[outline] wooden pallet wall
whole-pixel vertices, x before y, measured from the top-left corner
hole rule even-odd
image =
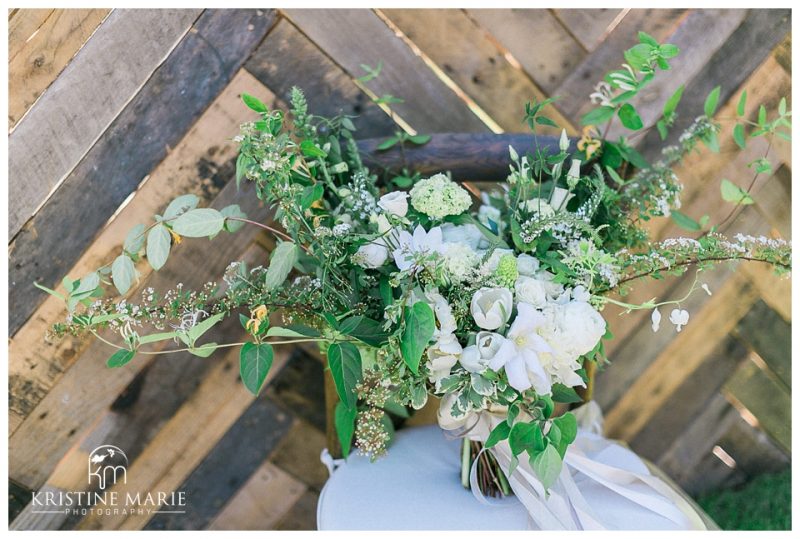
[[[531,97],[561,96],[552,114],[574,135],[595,81],[622,61],[622,51],[635,43],[639,29],[682,48],[670,77],[658,77],[636,103],[646,124],[657,120],[660,103],[681,84],[686,85],[676,132],[699,114],[709,89],[722,83],[721,117],[731,116],[741,90],[748,89],[748,115],[760,101],[774,111],[781,96],[791,94],[790,15],[787,10],[604,9],[600,10],[107,10],[22,9],[9,11],[9,288],[9,452],[10,528],[24,529],[313,529],[316,501],[327,473],[317,459],[325,444],[322,363],[301,349],[279,351],[264,395],[253,400],[239,383],[236,352],[201,359],[186,355],[154,361],[139,358],[122,369],[106,369],[107,346],[90,339],[43,340],[46,329],[65,315],[61,303],[32,287],[33,280],[55,287],[63,275],[80,276],[109,261],[132,225],[146,221],[179,193],[191,192],[216,208],[235,202],[257,219],[270,219],[248,188],[237,191],[232,181],[236,149],[230,138],[251,114],[238,98],[244,91],[283,109],[292,85],[303,87],[314,112],[358,114],[361,137],[382,137],[401,129],[411,132],[524,132],[520,112]],[[606,312],[616,339],[609,348],[612,363],[598,375],[597,398],[606,413],[606,429],[660,466],[691,493],[740,483],[759,473],[786,468],[790,460],[790,281],[777,279],[761,267],[741,265],[702,273],[714,295],[696,294],[686,302],[693,319],[679,335],[668,327],[653,335],[647,313]],[[90,450],[105,442],[124,447],[130,460],[128,490],[186,490],[190,505],[186,514],[91,516],[35,513],[29,503],[31,491],[65,491],[86,489],[85,464]],[[135,300],[144,288],[167,289],[179,281],[190,287],[218,279],[231,259],[264,263],[272,243],[247,228],[225,241],[194,240],[176,246],[167,266],[155,274],[142,264],[140,287],[128,294]],[[725,177],[744,187],[752,180],[746,165],[766,149],[753,142],[745,152],[728,143],[718,155],[701,150],[676,170],[685,183],[684,212],[720,221],[730,209],[719,204],[719,179]],[[756,204],[737,215],[727,231],[790,238],[791,145],[777,142],[768,155],[776,173],[755,183]],[[680,297],[694,279],[691,275],[639,287],[631,298]],[[652,133],[638,140],[639,150],[653,158],[662,144]],[[667,220],[651,223],[654,238],[683,233]],[[384,63],[381,77],[364,84],[361,64]],[[241,328],[232,323],[214,330],[219,341],[236,339]],[[370,98],[388,93],[405,101],[380,108]]]

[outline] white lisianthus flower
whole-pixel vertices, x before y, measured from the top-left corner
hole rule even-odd
[[[517,258],[517,264],[518,274],[526,276],[533,277],[539,269],[539,260],[532,256],[527,254],[520,254]]]
[[[389,222],[385,214],[380,213],[382,214],[372,215],[370,221],[373,222],[377,225],[379,233],[385,234],[391,230],[392,226]]]
[[[453,281],[462,282],[467,281],[480,261],[480,256],[468,245],[461,243],[445,243],[443,246],[443,256],[445,263],[445,267]]]
[[[606,331],[606,323],[600,313],[587,302],[574,300],[561,305],[553,305],[554,321],[553,335],[548,340],[552,347],[570,357],[576,358],[590,352],[598,343]]]
[[[462,353],[462,347],[457,338],[453,333],[447,333],[439,336],[436,342],[427,349],[428,363],[428,368],[430,372],[429,380],[437,385],[441,380],[449,375],[451,370],[457,363]]]
[[[468,192],[459,185],[451,180],[444,174],[439,173],[429,178],[418,181],[410,191],[411,205],[418,211],[438,220],[450,215],[458,215],[468,210],[472,202]]]
[[[522,275],[518,278],[515,284],[515,296],[517,303],[522,302],[530,304],[537,308],[541,309],[546,305],[548,300],[547,295],[547,290],[545,286],[545,282],[534,278]]]
[[[537,333],[537,329],[545,322],[545,317],[531,305],[521,302],[518,306],[518,313],[505,338],[489,363],[489,368],[495,371],[505,370],[509,383],[512,387],[521,392],[533,387],[538,394],[543,395],[550,393],[552,384],[549,376],[544,369],[539,358],[539,354],[552,353],[552,347]]]
[[[477,226],[473,224],[457,225],[450,223],[444,223],[441,227],[443,239],[444,243],[460,243],[468,245],[471,249],[477,252],[485,251],[490,245],[488,241]]]
[[[505,324],[508,320],[511,314],[513,305],[513,299],[511,291],[505,288],[488,288],[484,287],[474,293],[471,303],[471,313],[477,325],[482,328],[488,330],[496,330]]]
[[[396,191],[385,194],[381,197],[377,205],[389,213],[403,218],[407,213],[408,209],[408,193],[401,191]]]
[[[385,264],[388,258],[388,249],[382,243],[372,242],[361,246],[352,257],[352,261],[362,267],[367,268],[377,268]]]
[[[395,263],[399,269],[404,271],[416,266],[415,260],[417,256],[422,255],[442,252],[442,237],[441,228],[435,227],[426,232],[422,226],[418,225],[414,231],[413,235],[404,230],[400,231],[397,235],[397,241],[399,246],[392,253]]]
[[[670,322],[676,326],[676,331],[679,332],[681,331],[683,326],[687,324],[689,320],[689,315],[688,311],[675,308],[677,309],[672,310],[669,318]]]
[[[463,368],[472,373],[480,373],[486,370],[490,361],[492,360],[505,339],[504,337],[496,333],[482,331],[477,334],[476,339],[476,344],[467,347],[463,351],[459,361]]]

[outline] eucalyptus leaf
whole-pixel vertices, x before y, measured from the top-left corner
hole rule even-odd
[[[270,258],[270,263],[265,276],[265,282],[267,290],[273,290],[282,285],[288,276],[297,260],[298,256],[298,248],[293,242],[287,241],[278,245],[274,250]]]
[[[171,237],[169,232],[164,225],[158,224],[151,229],[147,236],[146,254],[148,262],[155,271],[159,270],[166,262],[169,255],[171,243]]]
[[[117,257],[112,264],[112,276],[113,282],[120,295],[124,295],[130,288],[137,276],[135,267],[132,260],[126,255],[124,254]]]
[[[201,208],[191,210],[179,216],[173,223],[172,228],[177,234],[188,237],[206,237],[213,236],[220,232],[223,228],[225,223],[225,218],[223,214],[217,210],[212,208]]]
[[[258,395],[261,388],[273,363],[274,355],[273,347],[268,344],[259,344],[248,342],[242,346],[240,353],[240,375],[244,385],[253,395]]]

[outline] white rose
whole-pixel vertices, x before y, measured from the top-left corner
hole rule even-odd
[[[352,257],[354,262],[359,265],[366,268],[377,268],[383,265],[388,260],[388,250],[385,245],[374,242],[362,245]]]
[[[488,259],[483,263],[482,270],[487,273],[492,273],[497,270],[498,265],[500,260],[504,255],[509,254],[513,254],[513,251],[509,249],[496,248],[492,252]]]
[[[482,288],[473,295],[471,303],[471,313],[477,325],[483,329],[492,330],[498,329],[506,323],[510,317],[513,305],[513,300],[512,293],[507,288]]]
[[[535,277],[544,283],[545,289],[549,298],[554,300],[560,296],[564,291],[564,286],[561,284],[553,281],[555,275],[546,270],[542,270],[536,273]]]
[[[470,372],[479,373],[485,371],[488,367],[489,362],[494,356],[504,340],[504,337],[496,333],[482,331],[477,334],[476,340],[476,344],[468,347],[464,349],[459,361],[463,368]]]
[[[526,254],[520,254],[517,258],[517,268],[520,275],[524,275],[532,278],[539,269],[539,261],[534,257],[530,255]]]
[[[589,303],[581,301],[571,301],[563,305],[558,306],[555,312],[556,337],[557,342],[553,344],[555,348],[559,348],[568,352],[577,357],[588,353],[595,347],[606,331],[606,322],[600,314]]]
[[[407,213],[408,209],[408,193],[401,191],[396,191],[383,195],[377,205],[389,213],[403,218]]]
[[[489,245],[488,241],[478,227],[473,224],[459,225],[455,225],[451,223],[445,223],[441,226],[443,241],[445,243],[460,243],[465,244],[476,251],[485,250]]]
[[[434,337],[441,335],[449,334],[455,332],[457,328],[456,320],[452,313],[452,308],[444,297],[439,293],[437,289],[433,289],[426,292],[426,297],[431,304],[434,311],[438,325],[437,329],[435,330]]]
[[[458,361],[462,352],[462,347],[454,334],[446,334],[439,337],[436,343],[427,349],[428,361],[428,368],[430,372],[430,377],[431,382],[438,384],[441,380],[449,375],[452,368]]]
[[[534,278],[522,275],[517,280],[515,284],[515,289],[516,301],[528,303],[539,309],[543,308],[547,302],[547,290],[545,282]]]

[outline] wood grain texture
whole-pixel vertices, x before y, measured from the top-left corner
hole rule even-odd
[[[620,16],[627,16],[618,8],[606,8],[602,9],[553,9],[554,14],[587,51],[593,51],[604,38],[609,31],[613,30],[612,26]]]
[[[330,117],[341,113],[354,116],[359,138],[387,136],[397,129],[396,125],[383,110],[371,102],[367,95],[358,88],[350,77],[292,24],[287,19],[281,19],[247,61],[244,67],[283,100],[288,103],[291,87],[296,86],[303,90],[309,102],[309,108],[312,113]]]
[[[523,123],[524,106],[534,98],[541,101],[547,97],[544,92],[533,83],[523,71],[509,63],[499,48],[481,34],[473,21],[463,11],[448,9],[389,9],[382,11],[393,23],[430,58],[505,131],[516,132],[529,132],[527,124]],[[544,112],[561,127],[541,126],[541,133],[559,135],[563,126],[572,135],[576,129],[558,112],[557,103]]]
[[[416,130],[427,132],[446,131],[481,132],[489,130],[457,95],[443,83],[409,47],[387,27],[385,23],[372,11],[360,9],[339,9],[333,10],[311,9],[289,9],[284,12],[315,44],[321,48],[352,77],[360,77],[365,74],[360,64],[376,66],[380,60],[384,64],[379,77],[366,84],[378,97],[388,93],[403,99],[405,103],[394,103],[389,106]]]
[[[35,280],[48,286],[58,283],[65,269],[71,267],[102,226],[119,206],[163,158],[227,84],[273,24],[276,14],[257,10],[221,10],[206,12],[165,61],[130,102],[62,185],[12,243],[9,280],[12,292],[9,301],[11,311],[9,332],[12,336],[43,298],[43,294],[27,284]],[[59,231],[70,230],[70,242],[65,242]],[[203,78],[204,83],[197,83],[198,74]]]
[[[562,24],[548,9],[471,9],[466,12],[481,27],[490,33],[489,38],[496,41],[504,49],[508,51],[540,88],[552,96],[558,86],[586,55],[582,45],[566,30]]]
[[[8,56],[10,62],[24,47],[27,42],[44,23],[47,19],[55,10],[53,9],[46,9],[39,8],[35,9],[13,9],[9,10],[8,30]]]
[[[273,530],[277,524],[303,495],[306,491],[306,486],[270,462],[265,460],[245,484],[228,502],[208,526],[208,530]]]
[[[110,11],[106,9],[60,9],[53,12],[10,60],[9,65],[9,130],[13,127],[55,79],[94,32]]]
[[[128,231],[137,224],[149,222],[155,214],[160,213],[171,199],[184,193],[195,193],[205,205],[233,178],[236,147],[231,138],[237,133],[239,124],[252,117],[252,112],[241,102],[240,95],[245,92],[255,96],[272,107],[276,97],[247,72],[241,70],[164,160],[151,172],[148,181],[138,189],[135,197],[102,231],[74,266],[63,273],[75,276],[84,275],[112,261]],[[10,432],[15,430],[89,344],[91,339],[67,337],[54,341],[43,339],[44,335],[52,324],[62,320],[66,314],[63,302],[50,296],[12,339],[9,346]],[[142,261],[137,268],[140,273],[140,282],[144,282],[152,272],[148,263]]]
[[[736,336],[748,345],[764,362],[782,384],[791,390],[791,325],[786,321],[775,311],[762,301],[758,301],[753,307],[737,325],[735,331]]]
[[[13,238],[53,189],[69,174],[124,107],[130,98],[147,80],[189,28],[198,15],[200,10],[173,10],[164,12],[147,10],[116,10],[51,86],[51,90],[16,128],[9,138],[9,238]]]

